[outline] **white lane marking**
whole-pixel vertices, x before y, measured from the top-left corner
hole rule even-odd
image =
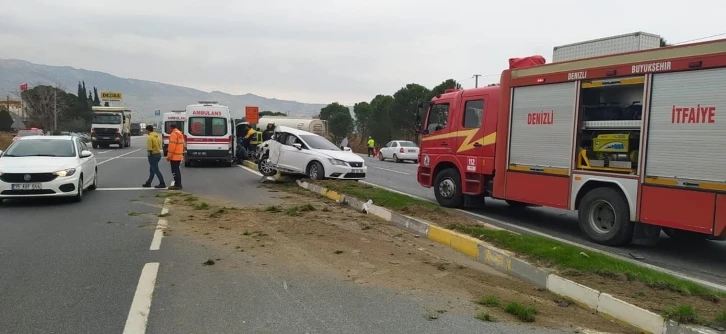
[[[685,275],[675,271],[626,257],[617,254],[591,247],[587,245],[563,239],[518,225],[506,222],[496,218],[460,209],[456,209],[457,211],[496,223],[505,226],[508,231],[515,233],[519,230],[535,235],[543,237],[594,252],[609,256],[653,270],[669,274],[678,278],[691,281],[717,290],[726,291],[726,286]],[[359,180],[358,182],[414,198],[435,203],[434,201],[392,189],[365,181]]]
[[[146,157],[121,157],[119,158],[115,158],[118,159],[149,159]],[[98,159],[101,159],[103,161],[114,159],[113,157],[108,157],[110,158],[108,158],[103,157]]]
[[[247,167],[242,165],[239,165],[237,166],[245,170],[261,177],[264,176],[263,174],[259,173],[259,172]]]
[[[103,161],[97,162],[97,165],[101,165],[102,164],[119,158],[139,151],[142,149],[136,149],[136,150],[119,155],[120,156],[113,157]]]
[[[369,164],[368,167],[392,172],[401,174],[406,175],[412,175],[409,173],[403,172],[391,169],[384,168],[380,167],[373,166]]]
[[[155,188],[134,187],[128,187],[130,188],[97,188],[97,190],[102,191],[129,191],[148,190],[166,190],[166,188],[159,189]]]
[[[97,152],[97,154],[104,154],[112,151],[108,150],[107,151]]]
[[[141,334],[145,333],[154,289],[159,266],[158,262],[146,263],[143,268],[141,274],[124,328],[123,334]]]
[[[159,250],[160,248],[162,239],[164,235],[164,232],[168,225],[168,221],[164,218],[159,218],[153,237],[150,248],[150,250]],[[170,202],[170,198],[165,198],[164,205],[161,210],[161,216],[164,216],[168,214],[169,210],[167,206]]]

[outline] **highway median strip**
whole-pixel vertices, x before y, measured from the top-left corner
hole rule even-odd
[[[679,330],[685,333],[707,330],[699,325],[720,329],[726,321],[724,300],[726,293],[712,290],[695,283],[602,254],[593,252],[538,236],[520,235],[507,231],[492,229],[456,211],[444,208],[432,203],[356,182],[342,181],[296,181],[300,187],[361,211],[366,211],[395,225],[451,247],[511,275],[530,282],[585,307],[596,310],[603,315],[650,333],[675,333]],[[279,185],[294,192],[289,183]]]

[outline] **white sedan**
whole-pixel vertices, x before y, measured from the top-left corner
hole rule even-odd
[[[381,148],[378,154],[379,161],[383,161],[386,159],[390,159],[397,163],[402,161],[409,160],[413,161],[413,162],[418,164],[419,148],[414,142],[408,141],[399,140],[391,141]]]
[[[367,170],[363,158],[352,152],[347,147],[343,150],[322,136],[290,127],[277,126],[273,139],[264,142],[260,147],[258,169],[263,175],[270,176],[279,172],[289,174],[296,174],[305,175],[314,180],[331,179],[342,179],[357,180],[365,178]]]
[[[48,197],[72,197],[74,201],[80,202],[83,198],[84,189],[95,190],[98,184],[97,161],[86,145],[80,138],[73,136],[26,136],[19,139],[11,144],[5,152],[0,151],[0,201],[11,198]]]

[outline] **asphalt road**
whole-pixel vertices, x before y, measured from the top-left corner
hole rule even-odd
[[[142,137],[134,137],[131,148],[94,150],[99,163],[99,190],[88,192],[81,203],[53,200],[5,201],[0,210],[0,333],[175,333],[436,333],[447,332],[470,333],[556,333],[548,330],[506,324],[484,323],[468,315],[447,314],[436,321],[428,321],[423,317],[422,300],[380,288],[363,287],[345,282],[306,277],[281,267],[268,276],[241,267],[201,266],[206,259],[224,257],[224,248],[201,247],[188,237],[173,234],[165,237],[157,230],[164,201],[159,190],[139,188],[148,174]],[[266,203],[274,201],[268,192],[258,188],[259,176],[238,167],[182,168],[185,190],[193,193],[210,195],[241,203]],[[168,185],[171,181],[168,163],[162,161],[161,166]]]
[[[704,244],[696,245],[677,244],[663,234],[659,243],[655,246],[633,246],[618,248],[603,246],[590,242],[579,229],[576,213],[564,210],[545,208],[529,208],[522,210],[514,210],[502,201],[487,199],[485,210],[465,210],[468,212],[493,218],[508,223],[504,225],[492,220],[488,222],[510,229],[515,229],[511,225],[522,227],[552,236],[640,261],[680,273],[684,275],[721,285],[726,285],[726,241],[709,241]],[[416,171],[417,165],[409,162],[396,164],[390,161],[382,161],[362,155],[366,160],[369,170],[365,181],[416,196],[435,201],[433,190],[422,187],[416,182]],[[517,230],[522,233],[528,233],[527,231]],[[483,219],[479,216],[474,218]]]

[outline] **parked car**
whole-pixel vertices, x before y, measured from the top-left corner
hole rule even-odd
[[[94,190],[98,187],[97,161],[84,142],[75,136],[27,136],[19,139],[10,145],[5,152],[0,151],[0,203],[5,199],[14,198],[43,197],[71,197],[78,202],[82,201],[85,189]]]
[[[414,163],[418,163],[419,150],[420,150],[416,143],[410,141],[398,140],[388,142],[384,147],[379,150],[378,157],[380,161],[384,161],[386,159],[390,159],[397,163],[407,160],[413,161]]]
[[[259,157],[258,168],[263,175],[270,176],[275,175],[278,171],[282,173],[305,175],[313,180],[332,179],[345,179],[356,180],[365,178],[367,170],[363,158],[354,153],[348,148],[342,149],[320,135],[284,126],[278,126],[272,139],[264,142],[259,147],[257,153]]]

